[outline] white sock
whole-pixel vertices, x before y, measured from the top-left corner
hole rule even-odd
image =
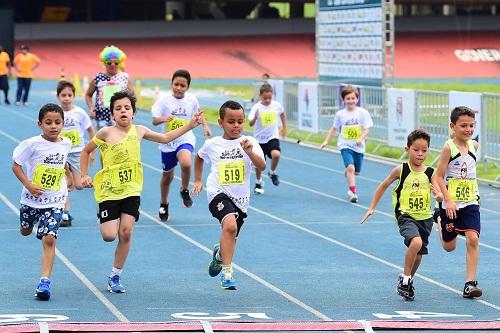
[[[411,280],[411,276],[409,276],[403,275],[403,285],[408,285],[410,280]]]
[[[258,179],[256,179],[256,184],[261,184],[262,182],[262,178]]]
[[[275,174],[275,170],[270,170],[269,173],[270,175],[274,175]]]
[[[110,277],[115,276],[113,275],[117,275],[120,276],[122,272],[122,269],[119,269],[115,267],[113,267],[111,272]]]

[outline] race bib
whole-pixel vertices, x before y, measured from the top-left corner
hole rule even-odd
[[[220,162],[218,163],[219,181],[219,185],[240,185],[244,184],[245,176],[245,161],[241,160],[237,161]]]
[[[275,111],[268,111],[260,114],[261,122],[262,127],[271,126],[277,123],[277,116]]]
[[[59,191],[61,188],[61,183],[64,176],[64,168],[60,168],[50,167],[43,164],[37,164],[34,173],[32,182],[37,185],[45,189],[56,191]]]
[[[477,189],[477,183],[475,179],[457,179],[453,178],[448,181],[448,191],[454,201],[459,202],[472,202],[477,200],[477,195],[476,197]]]
[[[412,191],[403,191],[401,197],[400,201],[402,210],[406,212],[413,213],[424,213],[430,211],[430,194],[429,190],[414,190]]]
[[[102,93],[103,91],[102,98],[102,102],[104,107],[109,108],[110,106],[110,100],[114,93],[121,91],[122,91],[121,87],[117,84],[110,83],[102,88]]]
[[[124,187],[131,183],[137,182],[138,178],[138,169],[140,166],[139,162],[126,162],[110,167],[109,171],[111,175],[111,186],[114,188]]]
[[[361,138],[362,134],[362,130],[361,125],[347,125],[342,127],[342,137],[346,140],[358,140]]]
[[[168,122],[167,123],[167,130],[170,131],[174,130],[183,126],[187,124],[187,119],[175,118]]]
[[[72,146],[73,147],[79,146],[81,141],[80,138],[80,134],[78,130],[69,130],[71,131],[65,130],[67,131],[61,131],[60,136],[65,137],[66,137],[71,140]]]

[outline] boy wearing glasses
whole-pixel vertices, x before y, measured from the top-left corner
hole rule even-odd
[[[96,121],[96,132],[103,127],[112,125],[110,108],[109,108],[111,96],[116,92],[126,90],[134,94],[133,86],[128,73],[123,71],[125,65],[126,55],[122,50],[115,46],[111,45],[104,48],[99,56],[100,61],[105,67],[105,72],[98,72],[90,83],[85,96],[85,100],[89,111],[89,116]],[[97,92],[94,104],[93,101],[93,95]]]

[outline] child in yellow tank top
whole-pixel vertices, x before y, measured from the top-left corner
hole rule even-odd
[[[113,293],[123,293],[127,291],[121,283],[121,273],[129,252],[132,233],[134,224],[139,218],[140,195],[142,190],[143,179],[141,159],[140,142],[144,139],[160,143],[167,143],[182,135],[200,124],[202,120],[200,113],[196,113],[190,122],[168,133],[157,133],[144,126],[136,126],[131,123],[136,110],[135,99],[128,91],[121,91],[114,94],[111,98],[111,111],[116,125],[100,129],[92,140],[86,145],[81,154],[81,170],[83,187],[95,187],[95,198],[99,207],[99,213],[100,229],[103,239],[108,242],[114,241],[118,235],[119,241],[115,253],[114,264],[108,280],[108,290]],[[103,156],[103,168],[95,175],[94,180],[88,175],[88,164],[89,156],[96,148],[100,149]]]

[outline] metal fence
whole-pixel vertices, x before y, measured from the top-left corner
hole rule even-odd
[[[483,94],[481,103],[482,105],[481,112],[482,110],[482,125],[481,132],[482,132],[480,140],[481,146],[482,158],[487,161],[491,161],[500,162],[500,94]]]
[[[444,144],[449,137],[449,98],[447,92],[415,90],[415,99],[416,126],[427,130],[431,136],[431,149],[435,151],[441,150]],[[479,160],[485,161],[500,162],[500,94],[483,94],[481,110],[481,135],[479,139],[481,144]],[[388,145],[388,114],[386,88],[362,86],[361,91],[361,105],[371,113],[374,125],[370,130],[369,139]],[[324,133],[332,126],[335,113],[341,108],[341,100],[339,95],[340,83],[325,83],[318,83],[318,120],[320,133]],[[293,128],[298,128],[298,83],[284,81],[284,98],[283,105],[286,112],[288,127]]]

